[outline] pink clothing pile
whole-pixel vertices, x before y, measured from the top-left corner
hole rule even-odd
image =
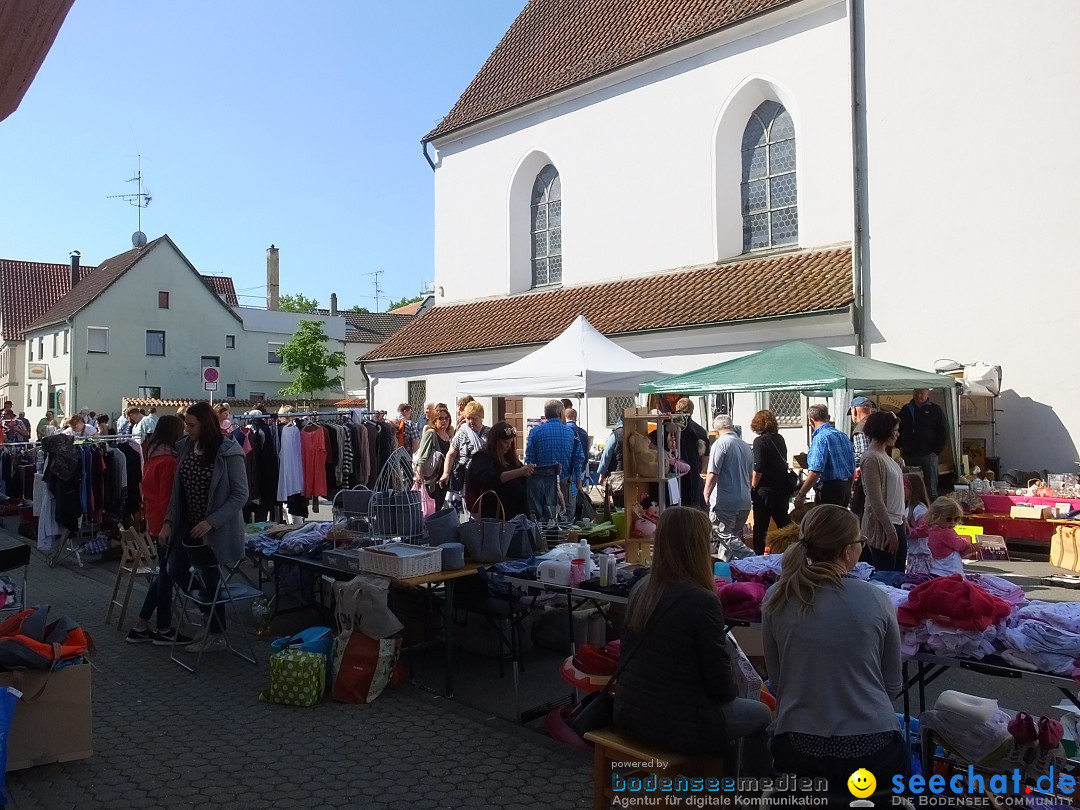
[[[766,592],[766,586],[756,582],[744,582],[728,583],[721,579],[716,579],[716,587],[721,603],[724,615],[727,619],[736,619],[753,622],[761,622],[761,604]]]

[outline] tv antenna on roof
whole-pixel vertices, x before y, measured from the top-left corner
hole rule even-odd
[[[380,268],[378,270],[362,274],[366,276],[373,276],[374,294],[376,313],[380,311],[379,306],[379,299],[385,292],[380,285],[380,278],[384,271]]]
[[[136,175],[126,182],[137,183],[137,192],[119,195],[108,195],[107,198],[117,198],[122,199],[138,209],[138,229],[132,236],[132,243],[135,248],[143,248],[147,242],[146,236],[141,229],[141,210],[149,206],[153,197],[149,189],[145,189],[143,185],[143,176],[141,170],[141,153],[136,155],[138,160]]]

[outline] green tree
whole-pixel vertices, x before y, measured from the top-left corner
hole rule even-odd
[[[354,305],[346,311],[352,312],[363,313],[369,313],[370,309],[366,307],[359,305]]]
[[[319,303],[316,299],[308,298],[301,293],[296,294],[287,294],[280,296],[279,303],[279,307],[280,311],[292,312],[309,314],[315,312],[319,305]]]
[[[404,297],[398,301],[392,302],[387,305],[387,312],[407,305],[413,303],[422,301],[424,298],[423,294],[410,297]]]
[[[334,372],[346,365],[346,354],[342,351],[330,352],[326,345],[328,341],[321,321],[300,321],[295,335],[277,351],[282,360],[281,367],[283,372],[295,373],[294,381],[280,390],[283,395],[307,395],[309,400],[314,400],[315,392],[341,385],[342,377]]]

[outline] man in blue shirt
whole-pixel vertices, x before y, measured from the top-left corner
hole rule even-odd
[[[570,480],[574,486],[571,494],[576,494],[576,485],[581,479],[584,467],[584,453],[577,436],[573,429],[562,422],[563,406],[559,400],[549,400],[544,407],[545,421],[531,430],[528,435],[525,457],[525,463],[540,467],[558,464],[561,468],[559,476],[562,481]]]
[[[807,411],[808,419],[813,429],[811,441],[807,456],[808,474],[794,497],[794,505],[799,508],[805,501],[806,495],[812,487],[816,489],[816,503],[828,503],[846,507],[849,501],[855,468],[855,456],[851,440],[831,424],[827,406],[820,404],[810,405]]]

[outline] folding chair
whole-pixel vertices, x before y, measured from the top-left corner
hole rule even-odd
[[[27,603],[26,586],[29,565],[32,554],[32,547],[26,543],[20,543],[17,545],[0,550],[0,573],[11,571],[22,567],[23,571],[22,578],[22,585],[18,595],[18,599],[10,599],[0,608],[0,612],[22,610]]]
[[[120,608],[117,626],[118,631],[123,628],[134,584],[137,579],[145,578],[149,584],[157,574],[158,566],[158,557],[155,542],[146,534],[127,528],[121,531],[120,538],[122,555],[106,617],[106,624],[110,624],[114,608]],[[117,598],[126,574],[127,584],[122,602]]]
[[[187,553],[190,564],[190,583],[177,583],[182,593],[180,626],[186,617],[189,606],[193,604],[201,609],[206,608],[207,618],[203,628],[208,634],[212,615],[218,607],[223,607],[223,616],[226,620],[222,633],[227,649],[242,659],[253,664],[257,664],[250,636],[244,626],[236,603],[263,597],[263,592],[246,581],[241,573],[238,581],[233,581],[239,571],[243,558],[230,567],[218,562],[211,547],[205,544],[195,545],[185,544],[184,548]],[[170,658],[189,672],[196,673],[204,651],[198,653],[193,666],[176,656],[177,643],[175,636],[170,649]],[[232,620],[240,629],[248,648],[247,655],[234,645],[226,628]],[[219,575],[216,588],[211,588],[207,586],[206,569],[216,568]],[[228,619],[229,607],[232,612],[232,619]]]

